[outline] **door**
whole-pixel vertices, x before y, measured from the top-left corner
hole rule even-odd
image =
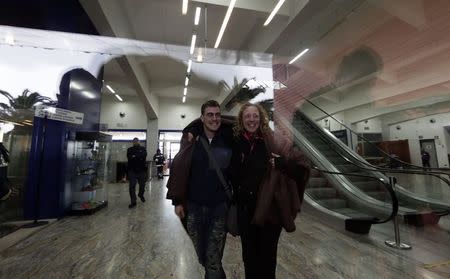
[[[430,154],[430,167],[433,168],[437,168],[438,166],[437,155],[435,145],[435,140],[433,139],[429,139],[425,140],[420,140],[421,151],[422,149],[424,150]]]

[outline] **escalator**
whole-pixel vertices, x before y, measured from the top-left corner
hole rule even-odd
[[[437,181],[449,182],[439,174],[417,170],[395,170],[376,167],[370,164],[337,139],[328,131],[319,126],[301,111],[297,111],[294,115],[292,122],[287,124],[293,132],[296,145],[306,154],[319,171],[313,171],[305,193],[306,206],[325,218],[330,218],[330,222],[340,226],[345,222],[347,230],[352,230],[347,227],[349,220],[357,219],[376,224],[382,218],[386,219],[393,209],[392,195],[388,191],[386,184],[389,184],[389,176],[404,175],[423,175],[431,177]],[[398,213],[403,216],[406,223],[418,226],[438,223],[439,217],[449,213],[450,205],[446,201],[419,196],[405,190],[397,184],[396,191],[399,207]]]

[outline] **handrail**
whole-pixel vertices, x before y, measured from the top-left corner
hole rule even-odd
[[[319,169],[318,167],[314,166],[312,168],[320,172],[321,172],[334,175],[344,175],[369,178],[377,180],[383,184],[389,193],[391,197],[392,203],[392,211],[390,215],[390,216],[383,220],[378,220],[378,218],[371,223],[373,224],[380,224],[385,223],[393,219],[398,213],[398,199],[395,193],[390,184],[387,183],[382,179],[375,177],[367,175],[351,173],[341,172],[335,172]]]
[[[433,171],[425,171],[421,168],[422,170],[418,171],[412,170],[397,170],[375,166],[365,161],[363,161],[355,157],[355,161],[356,160],[360,163],[369,167],[371,168],[365,168],[356,164],[349,159],[343,154],[336,150],[341,156],[341,157],[349,163],[350,163],[358,167],[366,170],[383,172],[387,173],[396,173],[415,174],[428,175],[436,177],[442,180],[450,187],[450,180],[444,178],[439,176],[440,175],[450,176],[450,173]],[[327,141],[329,141],[329,138],[325,136],[324,132],[320,129],[319,129],[321,137]],[[303,115],[306,116],[303,112],[299,112]],[[314,122],[313,121],[307,118],[306,119],[308,120],[312,122]],[[343,149],[340,145],[338,149]],[[430,168],[424,168],[428,170]]]
[[[349,127],[321,108],[315,104],[306,97],[305,97],[301,94],[299,94],[300,97],[325,114],[329,117],[333,119],[337,122],[339,123],[347,129],[353,134],[360,138],[364,141],[368,143],[372,146],[374,147],[390,159],[396,160],[404,165],[414,168],[418,169],[427,170],[433,169],[438,170],[446,170],[448,171],[448,169],[442,168],[426,168],[422,166],[418,166],[410,163],[405,162],[397,158],[393,157],[389,154],[365,138],[363,136],[359,135]],[[448,173],[444,174],[448,175]]]

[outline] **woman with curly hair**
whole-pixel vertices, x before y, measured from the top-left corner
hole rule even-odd
[[[232,180],[236,200],[238,207],[238,221],[242,247],[242,253],[245,269],[245,279],[275,278],[277,259],[277,247],[282,228],[289,232],[296,230],[294,220],[300,208],[307,179],[309,175],[309,169],[302,154],[294,151],[280,140],[275,140],[268,124],[268,116],[266,111],[258,104],[245,103],[239,111],[237,122],[234,127],[234,134],[237,146],[233,149]]]

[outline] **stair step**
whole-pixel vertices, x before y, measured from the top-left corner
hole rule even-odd
[[[360,169],[356,166],[351,164],[345,164],[343,165],[335,165],[340,171],[345,172],[354,172],[359,170]]]
[[[385,201],[386,201],[387,197],[387,193],[384,191],[367,191],[369,192],[364,192],[368,195],[378,200]]]
[[[328,184],[328,182],[326,178],[320,177],[312,177],[309,179],[308,186],[310,188],[323,188],[327,186]]]
[[[337,192],[334,188],[326,187],[322,188],[313,188],[307,189],[307,193],[311,196],[317,199],[327,199],[336,198]]]
[[[353,182],[353,184],[363,191],[368,192],[372,191],[373,192],[379,189],[379,183],[375,181],[359,181],[357,182]]]
[[[347,175],[346,177],[351,181],[353,182],[366,181],[369,179],[366,177],[359,176]],[[362,172],[354,172],[352,173],[357,174],[364,175],[364,173]]]
[[[317,177],[321,177],[321,174],[318,170],[312,169],[310,171],[310,177],[311,177],[310,179]]]
[[[325,207],[331,209],[336,209],[343,208],[347,207],[347,203],[346,200],[340,199],[323,199],[318,201],[319,203],[320,204]]]

